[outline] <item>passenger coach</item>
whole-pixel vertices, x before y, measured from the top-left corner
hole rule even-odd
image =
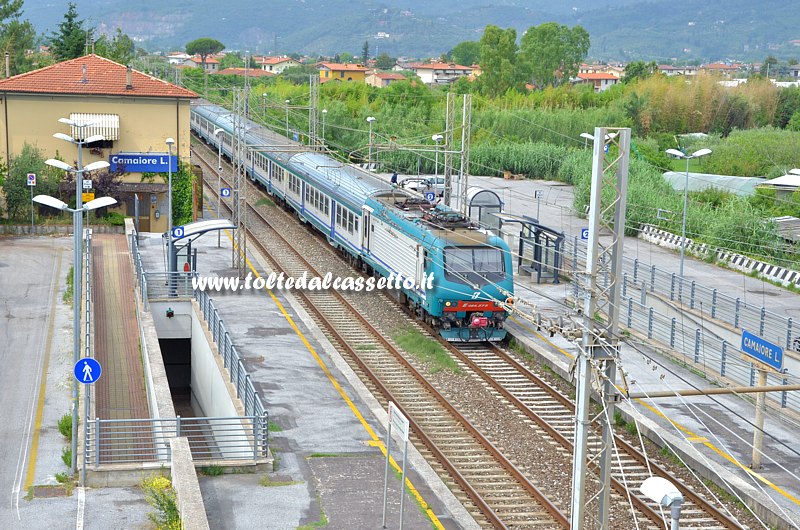
[[[265,148],[262,152],[247,151],[247,169],[249,176],[286,207],[296,212],[301,221],[311,224],[356,265],[369,274],[413,279],[415,287],[402,290],[400,298],[418,317],[435,326],[446,340],[456,342],[499,341],[505,338],[504,322],[513,301],[512,258],[506,243],[491,232],[478,228],[460,214],[441,205],[433,206],[416,193],[396,188],[365,171],[318,152],[293,153]],[[192,107],[191,128],[207,142],[232,158],[232,113],[217,105],[197,105]],[[289,140],[248,121],[245,144],[255,146],[286,145]],[[425,281],[430,273],[434,279],[432,290],[426,289]]]

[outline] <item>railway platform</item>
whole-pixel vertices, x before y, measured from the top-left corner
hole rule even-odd
[[[209,292],[270,416],[270,445],[275,461],[274,470],[266,475],[234,474],[200,477],[200,484],[211,528],[290,528],[327,522],[326,528],[380,528],[383,497],[385,413],[291,294],[285,291],[248,290]],[[475,523],[415,450],[409,450],[409,478],[413,491],[407,486],[404,526],[410,528],[472,528]],[[232,267],[232,234],[223,232],[217,247],[217,235],[210,232],[191,244],[197,255],[197,274],[208,276],[236,277]],[[142,234],[139,246],[145,270],[165,271],[164,245],[160,234]],[[399,479],[390,471],[388,522],[399,523]],[[270,273],[253,251],[249,253],[249,268],[254,277]],[[401,458],[393,443],[392,457]],[[185,260],[179,259],[179,268],[183,268]]]
[[[92,239],[93,264],[92,271],[94,325],[95,329],[95,357],[103,368],[102,376],[95,385],[96,391],[96,415],[101,419],[133,419],[150,417],[142,367],[139,339],[139,334],[133,290],[133,273],[124,234],[95,234]]]

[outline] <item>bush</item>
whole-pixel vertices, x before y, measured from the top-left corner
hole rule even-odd
[[[112,226],[123,226],[124,224],[125,216],[118,212],[108,212],[104,217],[102,221]]]
[[[71,442],[72,436],[72,414],[65,414],[58,420],[58,427],[59,431],[67,440]]]
[[[177,499],[170,480],[161,476],[152,476],[143,480],[141,487],[145,495],[146,501],[157,510],[156,513],[149,513],[148,518],[155,524],[157,529],[162,530],[179,530],[181,527],[180,515],[177,506]]]
[[[73,467],[72,466],[72,452],[71,448],[67,447],[63,447],[65,448],[62,448],[62,455],[61,453],[62,462],[69,468]]]

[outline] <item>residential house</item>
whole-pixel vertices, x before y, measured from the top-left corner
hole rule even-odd
[[[452,63],[431,62],[429,63],[411,63],[406,66],[407,69],[413,71],[420,79],[424,84],[450,84],[460,78],[470,76],[473,68]]]
[[[206,73],[216,73],[219,69],[219,60],[210,55],[205,58],[205,69],[204,67]],[[200,55],[195,55],[183,61],[182,65],[196,68],[203,68],[203,62]]]
[[[362,64],[336,63],[323,62],[318,64],[320,75],[320,83],[324,83],[332,81],[354,81],[364,83],[365,81],[367,69]]]
[[[700,69],[709,73],[717,73],[727,77],[731,77],[731,76],[739,71],[742,65],[734,64],[729,65],[722,63],[712,63],[701,66]]]
[[[290,57],[285,56],[273,57],[266,56],[259,59],[257,63],[263,71],[269,72],[275,74],[280,74],[287,68],[301,66],[301,63]]]
[[[579,73],[604,73],[613,75],[618,78],[624,77],[624,67],[616,64],[590,64],[584,63],[579,66]]]
[[[800,65],[793,65],[788,68],[790,76],[795,79],[800,79]]]
[[[365,84],[380,88],[386,87],[395,82],[406,80],[405,76],[397,73],[392,73],[374,72],[366,76]]]
[[[187,60],[191,58],[192,56],[184,52],[177,51],[175,52],[170,52],[167,56],[168,61],[170,65],[176,65],[183,64]]]
[[[166,176],[170,168],[176,169],[178,159],[188,164],[190,157],[190,102],[198,96],[193,92],[97,55],[91,54],[0,80],[0,99],[4,111],[0,116],[0,155],[3,160],[10,160],[19,155],[26,144],[35,145],[46,158],[60,156],[67,163],[74,164],[76,148],[53,136],[53,132],[65,133],[76,139],[93,141],[84,144],[83,165],[103,160],[111,164],[110,170],[122,173],[118,190],[121,204],[115,209],[128,217],[135,215],[134,194],[140,195],[139,221],[142,231],[164,232],[167,228],[168,192]],[[61,117],[92,124],[81,128],[58,122]],[[168,136],[175,139],[171,159],[165,141]],[[145,174],[161,173],[159,178],[147,180]]]
[[[697,66],[682,66],[662,65],[658,65],[658,71],[667,76],[674,76],[678,75],[689,76],[693,76],[697,75]]]
[[[579,73],[573,83],[576,84],[585,84],[593,86],[595,92],[602,92],[619,82],[619,78],[609,73]]]

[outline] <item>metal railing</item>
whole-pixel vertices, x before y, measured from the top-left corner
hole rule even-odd
[[[210,296],[204,291],[198,291],[194,294],[214,340],[218,347],[218,351],[223,360],[224,365],[230,372],[230,381],[236,389],[237,397],[244,403],[245,415],[251,415],[260,416],[266,414],[263,404],[258,393],[254,387],[250,376],[247,372],[224,324],[219,312]]]
[[[638,287],[651,293],[683,304],[692,310],[705,316],[725,323],[737,329],[745,329],[787,349],[792,349],[794,338],[800,334],[800,329],[794,325],[792,318],[774,313],[764,307],[747,303],[739,297],[733,297],[714,288],[710,288],[671,272],[664,271],[653,265],[647,265],[626,256],[623,260],[623,273],[627,284],[633,283]],[[582,272],[581,268],[585,260],[585,246],[576,236],[565,240],[563,265],[566,273]]]
[[[268,458],[268,422],[266,414],[261,416],[225,417],[131,419],[98,419],[87,422],[84,462],[96,469],[100,466],[110,464],[164,462],[171,458],[169,440],[174,437],[184,437],[188,439],[194,460],[205,461],[235,460],[259,463]]]
[[[135,231],[130,234],[132,256],[136,277],[137,285],[141,293],[145,309],[149,309],[149,301],[155,299],[179,298],[188,299],[193,298],[193,290],[192,279],[197,274],[189,272],[173,272],[175,273],[146,271],[143,265],[141,256],[138,246],[138,241]]]
[[[743,357],[737,344],[733,344],[695,325],[687,325],[643,303],[648,292],[669,300],[680,302],[706,316],[740,329],[745,328],[768,339],[777,335],[789,341],[792,331],[792,321],[761,308],[756,309],[713,289],[709,289],[670,273],[666,273],[653,266],[642,266],[639,261],[625,257],[620,313],[620,324],[628,329],[659,343],[673,351],[673,355],[711,381],[722,378],[743,386],[756,386],[757,366]],[[585,247],[577,237],[565,241],[563,271],[569,274],[582,273],[585,260]],[[768,400],[778,407],[800,413],[800,395],[795,392],[767,393]],[[789,381],[785,374],[769,373],[767,385],[788,385]],[[579,282],[573,281],[575,299],[579,301],[582,297]],[[598,278],[598,284],[608,286],[609,278]]]

